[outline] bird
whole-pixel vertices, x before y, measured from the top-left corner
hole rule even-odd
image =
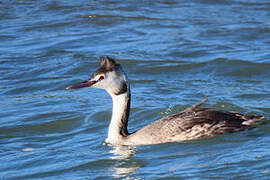
[[[237,112],[233,112],[212,108],[201,108],[200,105],[204,103],[207,99],[206,97],[196,104],[176,114],[170,115],[157,120],[134,132],[130,133],[127,129],[130,110],[131,93],[128,78],[121,65],[112,58],[108,56],[102,56],[100,59],[100,66],[92,75],[88,80],[68,86],[66,89],[97,88],[106,90],[109,95],[111,96],[113,103],[111,120],[109,125],[107,137],[105,142],[114,146],[123,145],[132,146],[157,144],[173,142],[179,142],[193,140],[201,138],[211,137],[223,134],[237,132],[255,127],[266,118],[262,115],[245,115]]]

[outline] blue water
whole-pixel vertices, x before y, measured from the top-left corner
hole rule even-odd
[[[270,179],[270,100],[270,2],[266,0],[257,1],[231,0],[202,0],[178,1],[170,0],[148,1],[55,1],[51,0],[7,1],[0,0],[0,164],[0,179],[219,179]],[[128,74],[132,90],[132,106],[129,124],[129,131],[134,131],[162,117],[176,113],[194,104],[208,95],[208,100],[204,106],[251,114],[262,114],[268,119],[265,124],[247,131],[193,141],[136,147],[112,147],[104,143],[111,114],[111,99],[104,91],[93,89],[84,89],[77,91],[69,91],[65,89],[68,85],[85,80],[96,70],[99,62],[98,58],[104,55],[112,56],[120,63]]]

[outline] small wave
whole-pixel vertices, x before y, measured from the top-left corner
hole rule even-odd
[[[147,66],[137,71],[141,73],[159,74],[168,72],[172,73],[173,72],[177,72],[185,74],[195,74],[200,73],[213,74],[216,76],[230,76],[249,77],[256,76],[269,77],[270,75],[269,68],[270,70],[270,63],[263,63],[253,62],[242,60],[231,60],[224,58],[218,58],[213,60],[202,62],[179,61],[153,61],[147,62]]]

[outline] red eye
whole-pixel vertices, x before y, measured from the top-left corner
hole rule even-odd
[[[104,76],[100,76],[99,80],[97,81],[100,81],[104,79]]]

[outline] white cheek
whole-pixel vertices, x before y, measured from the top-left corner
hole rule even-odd
[[[106,80],[103,80],[98,82],[91,87],[95,88],[104,89],[106,88],[106,83],[107,85]]]
[[[112,77],[108,77],[108,79],[105,79],[104,84],[103,82],[104,86],[104,87],[109,93],[112,92],[115,85],[114,82],[115,84],[115,80],[112,79]]]

